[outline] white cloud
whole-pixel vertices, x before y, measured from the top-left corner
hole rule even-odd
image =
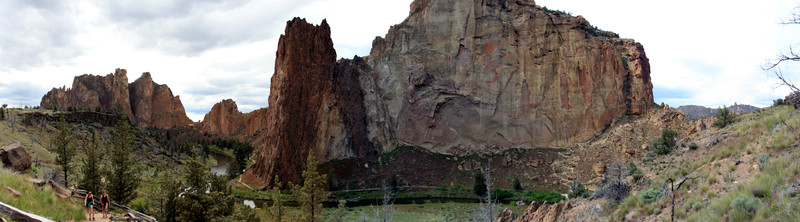
[[[87,73],[104,76],[118,68],[127,68],[129,81],[134,81],[143,72],[150,72],[155,82],[169,85],[175,95],[180,95],[188,116],[194,120],[200,120],[217,101],[233,98],[244,113],[267,105],[269,81],[273,72],[278,38],[283,33],[286,22],[294,17],[302,17],[317,25],[326,17],[331,27],[334,46],[340,57],[351,58],[355,55],[368,55],[373,37],[384,35],[390,26],[402,21],[407,14],[410,1],[319,0],[305,1],[218,1],[214,0],[196,1],[122,1],[57,1],[34,4],[24,1],[0,1],[0,12],[7,18],[0,21],[0,28],[5,31],[0,36],[0,96],[0,102],[14,106],[37,105],[42,96],[53,87],[70,86],[74,76]]]
[[[771,104],[771,100],[782,97],[789,92],[785,89],[771,89],[775,79],[759,68],[766,60],[772,58],[796,39],[800,27],[782,26],[778,24],[779,18],[787,16],[793,7],[800,5],[797,1],[789,0],[752,2],[748,4],[719,0],[697,1],[688,0],[668,1],[647,1],[625,0],[595,1],[536,0],[537,4],[553,9],[565,10],[575,15],[582,15],[595,26],[618,33],[625,38],[632,38],[642,43],[650,60],[656,102],[665,102],[673,106],[692,104],[716,107],[736,102],[763,106]]]
[[[0,102],[16,106],[38,104],[42,95],[52,88],[71,84],[74,76],[86,73],[105,75],[117,68],[127,68],[131,82],[143,72],[150,72],[157,83],[169,85],[175,94],[180,96],[190,118],[198,121],[218,100],[233,98],[242,110],[247,112],[267,105],[269,80],[272,76],[278,37],[283,33],[286,22],[294,17],[301,17],[316,25],[325,17],[331,26],[332,38],[339,57],[351,58],[355,55],[368,55],[374,37],[385,35],[390,26],[401,22],[407,15],[411,0],[393,1],[386,0],[232,1],[205,0],[201,1],[178,0],[174,1],[27,1],[0,1],[0,12],[5,17],[0,22],[0,84]],[[718,106],[735,102],[762,105],[787,93],[785,89],[772,90],[773,79],[758,68],[762,63],[794,44],[800,43],[796,39],[800,26],[781,26],[776,23],[800,3],[793,0],[782,0],[744,4],[721,1],[647,1],[625,0],[594,1],[590,0],[537,0],[537,4],[583,16],[599,28],[619,33],[622,37],[635,39],[643,44],[651,63],[656,102],[666,102],[671,105],[696,104],[710,106]]]

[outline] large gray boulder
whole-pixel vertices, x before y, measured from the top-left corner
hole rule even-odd
[[[16,171],[24,171],[30,168],[32,163],[30,156],[22,145],[17,140],[17,142],[4,146],[0,150],[0,159],[3,162],[4,166],[12,169]]]

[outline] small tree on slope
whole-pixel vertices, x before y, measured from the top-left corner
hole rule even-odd
[[[304,180],[303,186],[291,184],[291,188],[292,192],[299,203],[301,208],[301,214],[299,220],[308,222],[321,220],[322,212],[322,203],[327,197],[324,190],[327,176],[319,173],[318,168],[319,162],[314,157],[313,150],[310,150],[307,159],[306,170],[302,173]]]
[[[74,146],[73,138],[70,131],[71,131],[72,127],[67,123],[63,117],[58,122],[56,135],[53,136],[51,142],[51,151],[53,151],[57,154],[55,162],[62,168],[64,176],[64,186],[68,188],[68,176],[72,169],[72,165],[71,163],[72,159],[76,154],[76,150]]]
[[[83,176],[78,184],[82,188],[98,194],[102,188],[100,169],[99,169],[103,154],[101,150],[97,135],[93,132],[90,144],[83,149],[85,156],[81,170]]]
[[[113,142],[111,149],[111,168],[109,172],[109,194],[112,199],[121,204],[126,204],[136,196],[136,190],[140,184],[140,176],[138,173],[138,162],[133,154],[133,151],[135,139],[131,132],[131,127],[126,118],[124,117],[116,123]]]

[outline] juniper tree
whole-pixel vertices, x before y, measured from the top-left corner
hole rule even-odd
[[[723,128],[733,123],[734,121],[734,115],[728,108],[723,106],[723,108],[719,109],[716,115],[716,120],[713,125],[714,127]]]
[[[310,150],[307,159],[306,171],[305,169],[302,174],[304,181],[302,186],[291,184],[292,192],[300,205],[301,209],[301,213],[299,221],[319,221],[323,210],[322,203],[327,197],[324,190],[327,176],[319,173],[318,168],[319,162],[314,157],[313,150]]]
[[[126,204],[136,196],[135,192],[139,186],[141,181],[138,171],[138,161],[133,154],[134,150],[135,139],[131,131],[131,127],[125,116],[116,123],[113,141],[111,148],[111,160],[108,178],[109,179],[108,190],[111,198],[121,204]]]
[[[57,125],[56,134],[52,137],[51,142],[51,151],[55,152],[57,156],[55,160],[58,165],[61,166],[64,177],[64,186],[68,188],[68,175],[72,170],[72,166],[71,162],[73,158],[76,154],[76,150],[71,132],[72,127],[67,123],[63,117],[62,117]]]
[[[79,183],[80,187],[85,189],[94,193],[98,193],[102,188],[100,169],[100,163],[104,154],[101,150],[97,135],[93,132],[90,144],[83,149],[85,156],[83,160],[83,166],[81,167],[81,171],[83,175]]]

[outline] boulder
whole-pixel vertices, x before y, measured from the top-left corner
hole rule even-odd
[[[785,100],[784,98],[785,104],[793,106],[796,108],[800,107],[800,92],[794,92],[789,95],[785,96]]]
[[[16,142],[5,146],[0,149],[0,158],[3,162],[4,166],[20,172],[30,169],[32,163],[31,158],[24,147],[18,142]]]
[[[605,164],[601,162],[596,162],[592,167],[594,173],[599,176],[604,174],[606,169],[606,168]]]
[[[513,212],[506,208],[496,216],[496,218],[495,222],[511,222],[514,220],[513,213]]]

